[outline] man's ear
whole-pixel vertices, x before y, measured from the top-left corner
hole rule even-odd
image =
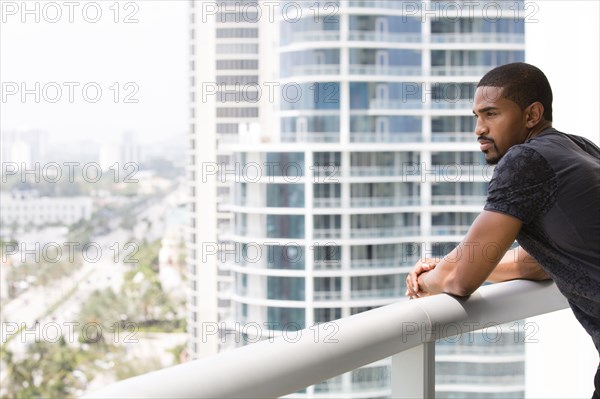
[[[544,112],[544,106],[539,102],[534,102],[525,109],[526,119],[526,128],[532,128],[542,121]]]

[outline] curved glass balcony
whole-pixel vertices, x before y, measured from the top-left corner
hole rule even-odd
[[[307,42],[313,42],[336,41],[340,41],[340,35],[339,31],[316,30],[314,31],[293,32],[291,36],[292,40],[292,43]]]
[[[472,142],[477,138],[473,132],[432,132],[431,139],[432,142]]]
[[[374,132],[370,133],[358,132],[351,132],[350,135],[350,142],[365,142],[374,143],[378,142],[391,143],[396,143],[400,142],[404,143],[409,142],[422,142],[422,133],[410,133],[388,132]]]
[[[369,102],[369,109],[384,110],[391,110],[414,109],[419,109],[423,108],[423,101],[419,99],[371,99]]]
[[[340,68],[339,64],[316,64],[312,65],[302,65],[296,66],[292,68],[292,76],[315,75],[319,76],[324,75],[336,75],[340,73]]]
[[[422,35],[419,33],[407,33],[387,32],[351,30],[349,33],[349,40],[354,41],[384,42],[399,43],[420,43],[422,40]]]
[[[493,69],[493,66],[482,65],[472,66],[464,65],[466,66],[431,66],[431,74],[434,76],[482,76],[490,70]]]
[[[499,33],[493,32],[483,33],[433,33],[431,36],[431,42],[434,43],[520,43],[524,44],[525,39],[524,34],[518,33]],[[500,1],[495,4],[501,3]]]
[[[404,295],[403,287],[397,287],[393,288],[382,289],[360,290],[351,290],[351,299],[360,299],[375,298],[373,299],[387,298],[400,297]]]
[[[392,258],[370,259],[356,259],[351,261],[351,269],[366,269],[389,268],[402,267],[407,264],[411,265],[417,262],[418,256],[410,259],[405,259],[401,262],[398,258]]]
[[[432,226],[431,229],[432,235],[463,235],[467,233],[469,229],[470,225],[461,226],[459,225],[441,226]]]
[[[335,198],[329,197],[331,198],[313,198],[313,206],[316,208],[336,208],[341,206],[341,198]]]
[[[375,75],[398,76],[418,76],[422,75],[422,66],[405,66],[383,65],[366,65],[350,64],[349,67],[349,74],[366,75]]]
[[[281,142],[324,142],[328,143],[335,142],[339,142],[339,132],[281,132]]]
[[[351,238],[375,238],[395,236],[408,236],[419,235],[421,230],[419,226],[396,226],[392,227],[366,228],[351,228],[350,233]]]
[[[313,236],[315,239],[328,238],[340,238],[341,236],[341,229],[321,228],[315,228],[313,231]]]
[[[409,1],[400,1],[396,0],[392,1],[384,0],[350,0],[346,3],[348,7],[373,8],[396,9],[401,9],[407,6],[402,3],[412,3]]]
[[[417,164],[413,164],[407,163],[407,164],[395,166],[394,165],[386,166],[355,166],[351,167],[350,172],[350,176],[399,176],[418,175],[419,173]]]
[[[471,196],[463,195],[465,196],[459,195],[461,196],[432,196],[431,201],[432,205],[480,205],[485,203],[487,197],[484,195],[477,195]]]
[[[350,201],[351,207],[365,207],[369,208],[380,207],[405,206],[410,206],[419,205],[421,200],[420,197],[407,197],[395,196],[393,197],[375,197],[355,198],[351,198]]]

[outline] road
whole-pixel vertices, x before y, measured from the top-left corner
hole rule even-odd
[[[74,273],[46,287],[32,287],[11,301],[2,305],[0,336],[0,343],[15,354],[16,358],[25,355],[27,346],[37,340],[56,342],[61,335],[69,342],[75,338],[73,333],[81,305],[94,291],[110,287],[116,292],[120,291],[124,273],[130,268],[122,262],[127,260],[128,251],[135,250],[135,246],[127,245],[131,240],[139,242],[144,239],[151,241],[158,239],[164,234],[164,216],[168,208],[166,198],[159,201],[151,201],[136,214],[137,223],[132,231],[117,229],[109,232],[103,236],[97,237],[94,241],[101,250],[101,256],[97,257],[95,251],[90,251],[90,261],[84,261],[83,265]],[[0,381],[4,381],[6,368],[2,362],[0,369]]]

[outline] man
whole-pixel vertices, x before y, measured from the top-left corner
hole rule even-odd
[[[407,295],[413,298],[440,293],[447,293],[460,296],[470,295],[485,281],[497,282],[521,278],[536,280],[553,279],[559,289],[567,299],[576,317],[592,338],[596,347],[600,352],[600,149],[588,140],[559,132],[552,128],[552,93],[549,82],[541,70],[526,63],[514,63],[497,67],[486,74],[479,83],[475,94],[473,112],[477,122],[475,132],[488,164],[498,164],[489,185],[487,201],[481,214],[476,218],[463,241],[443,259],[427,259],[417,263],[407,277]],[[600,399],[600,367],[595,378],[594,398]],[[521,247],[507,251],[516,239]],[[492,258],[490,248],[497,249],[497,256]]]

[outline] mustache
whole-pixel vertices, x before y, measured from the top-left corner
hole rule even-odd
[[[480,143],[485,143],[483,142],[491,143],[495,143],[495,141],[493,139],[485,137],[481,137],[481,136],[477,138],[477,141]]]

